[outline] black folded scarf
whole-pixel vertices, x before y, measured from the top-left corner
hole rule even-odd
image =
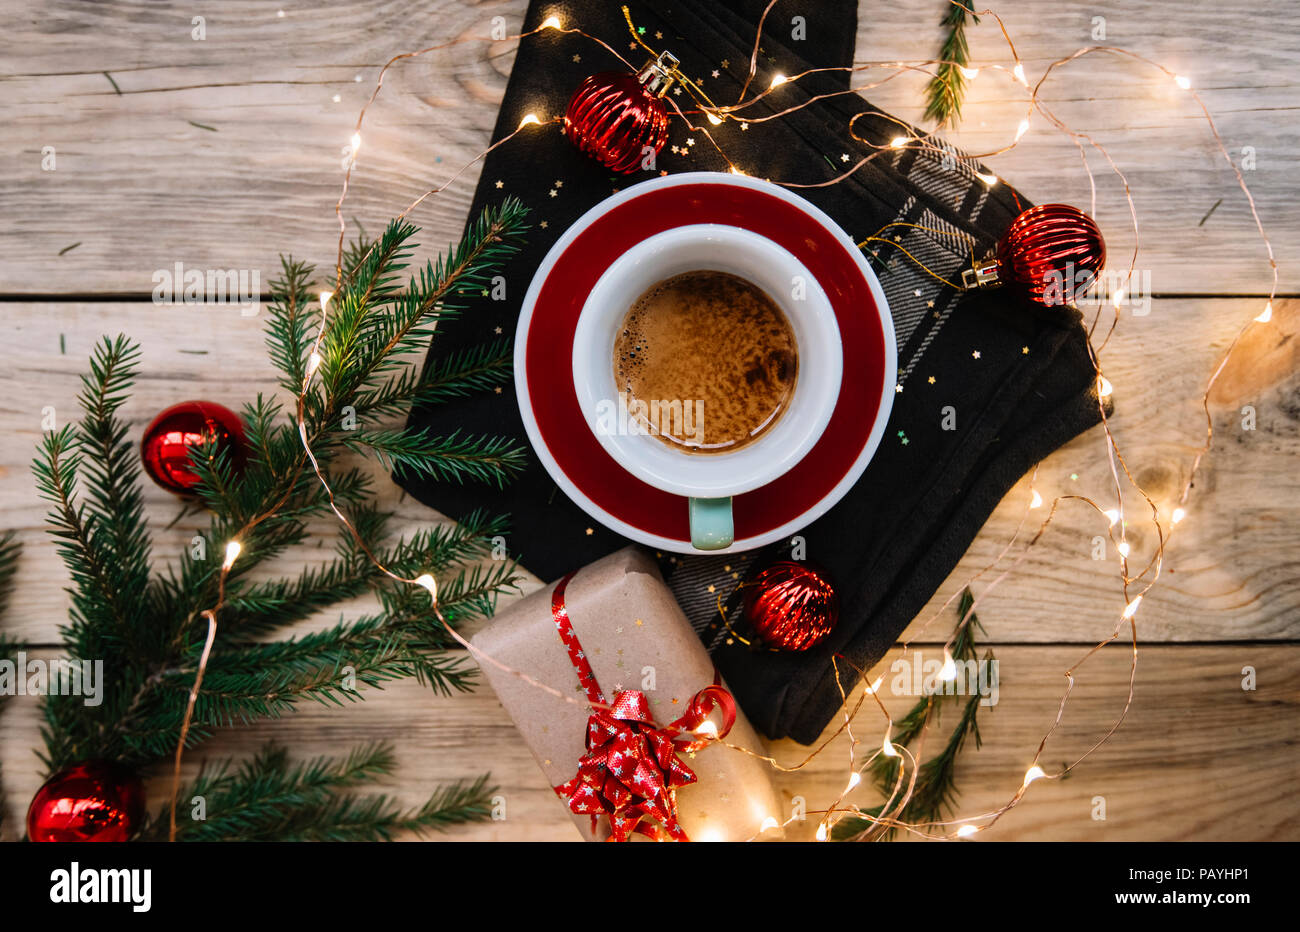
[[[1000,499],[1032,464],[1100,419],[1084,333],[1075,319],[1042,317],[1005,291],[963,293],[934,279],[919,264],[955,283],[972,256],[990,248],[1028,202],[1004,182],[989,188],[965,161],[906,146],[870,161],[840,184],[795,190],[832,216],[858,243],[895,221],[885,235],[917,259],[885,243],[868,247],[889,302],[897,337],[899,384],[886,437],[864,475],[839,504],[800,533],[803,554],[827,572],[841,597],[841,619],[828,641],[800,655],[751,650],[724,635],[713,591],[734,591],[735,577],[789,553],[789,541],[740,556],[680,556],[664,566],[670,583],[752,722],[769,736],[813,742],[842,703],[830,659],[839,654],[844,687],[852,685],[852,668],[870,669],[949,574]],[[459,318],[439,324],[430,359],[514,330],[520,301],[541,258],[567,227],[598,201],[654,174],[614,175],[576,150],[558,129],[520,135],[484,163],[470,217],[509,194],[533,208],[530,242],[505,271],[509,301],[478,300]],[[854,139],[849,124],[858,135],[881,147],[910,130],[850,92],[846,70],[808,75],[761,102],[785,108],[819,95],[834,94],[786,116],[742,129],[731,121],[713,130],[734,163],[781,182],[818,183],[835,177],[873,150]],[[625,539],[597,525],[559,490],[536,460],[506,489],[450,485],[399,473],[397,481],[421,501],[454,518],[479,507],[512,513],[511,549],[530,572],[551,580],[625,545]],[[694,1],[632,6],[633,17],[651,47],[670,50],[718,104],[734,101],[745,78],[764,0]],[[605,50],[582,38],[548,31],[522,41],[492,138],[508,135],[527,112],[561,114],[573,89],[592,72],[622,68]],[[765,24],[755,88],[767,88],[775,71],[790,75],[851,64],[856,30],[856,4],[838,0],[816,4],[776,3]],[[526,436],[514,398],[506,392],[413,412],[410,424],[431,430]],[[617,48],[639,67],[645,53],[630,48],[626,25],[616,3],[567,2],[565,18]],[[675,122],[657,167],[670,172],[727,169],[724,161]],[[536,28],[550,12],[547,3],[533,2],[523,28]]]

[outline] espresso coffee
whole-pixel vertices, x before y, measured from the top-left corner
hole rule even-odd
[[[789,405],[797,380],[798,354],[794,330],[774,300],[752,282],[722,271],[702,270],[679,274],[657,283],[640,296],[629,309],[618,332],[613,353],[614,381],[625,398],[631,420],[661,441],[686,453],[716,454],[738,450],[757,439],[777,422]]]

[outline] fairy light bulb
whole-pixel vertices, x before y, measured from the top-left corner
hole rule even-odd
[[[695,728],[695,733],[699,735],[713,739],[718,738],[718,726],[712,721],[706,720]]]
[[[1174,81],[1177,86],[1183,90],[1189,90],[1192,82],[1188,77],[1181,75],[1174,75]]]
[[[535,113],[527,113],[521,120],[519,124],[519,129],[523,129],[525,126],[534,125],[540,125],[540,120]]]
[[[1186,517],[1186,513],[1185,509],[1181,507],[1176,507],[1171,514],[1171,522],[1174,524],[1178,524]]]
[[[945,646],[944,655],[944,662],[942,667],[938,674],[939,679],[947,682],[955,680],[957,673],[956,663],[947,648]]]
[[[851,791],[861,783],[861,774],[854,770],[850,775],[845,791],[847,793]]]
[[[321,364],[322,360],[322,355],[318,352],[313,350],[308,358],[306,373],[308,377],[313,376]]]
[[[818,825],[815,837],[817,841],[827,841],[827,825],[823,822]]]
[[[1121,309],[1124,300],[1126,296],[1126,290],[1122,287],[1116,289],[1112,296],[1112,302],[1113,306],[1117,311]]]
[[[1122,613],[1122,619],[1130,619],[1136,614],[1144,596],[1139,594],[1126,606]]]
[[[737,167],[732,165],[730,169],[730,173],[740,176],[746,176],[746,173]]]
[[[1018,82],[1027,87],[1028,83],[1022,62],[1017,62],[1012,71],[1013,75]]]
[[[887,757],[897,757],[898,753],[890,740],[890,736],[887,732],[882,742],[881,750],[883,755]]]
[[[562,23],[559,17],[555,15],[551,15],[545,19],[540,28],[545,29],[554,29],[559,30],[563,28]]]
[[[897,136],[892,139],[890,143],[891,148],[897,149],[902,147],[910,141],[910,137],[906,136]]]
[[[1272,315],[1272,306],[1271,301],[1269,301],[1262,312],[1254,318],[1254,322],[1265,323],[1270,322]]]
[[[1019,141],[1025,134],[1029,130],[1030,126],[1029,120],[1027,119],[1022,119],[1018,125],[1015,136],[1015,141]]]
[[[962,824],[956,831],[957,837],[968,837],[973,835],[978,831],[978,827],[970,824]]]
[[[1113,392],[1113,384],[1103,376],[1099,375],[1097,381],[1097,388],[1099,397],[1104,398],[1110,396]]]
[[[319,295],[319,300],[322,311],[326,310],[329,302],[333,296],[333,292],[329,291],[322,291]]]
[[[779,828],[781,823],[773,816],[767,816],[762,821],[759,828],[759,832],[760,834]]]
[[[973,174],[988,186],[991,187],[995,186],[999,180],[995,174],[976,171]]]
[[[773,76],[769,89],[773,89],[787,83],[789,79],[783,73],[778,73]]]
[[[1106,509],[1103,513],[1107,518],[1110,526],[1114,526],[1120,517],[1120,512],[1116,509]]]
[[[1121,557],[1127,558],[1131,552],[1131,548],[1127,541],[1122,541],[1117,545],[1117,549]]]
[[[236,540],[231,540],[226,544],[224,562],[223,560],[222,570],[229,570],[241,552],[242,548],[241,544]]]
[[[1033,490],[1029,507],[1031,509],[1036,509],[1042,506],[1043,502],[1042,496],[1040,494],[1037,490]]]
[[[958,66],[958,70],[962,75],[962,76],[968,80],[973,80],[979,75],[979,68],[971,68],[963,66]]]
[[[437,598],[437,586],[436,581],[432,575],[428,573],[423,573],[414,580],[414,583],[424,588],[430,593],[431,599],[436,602]]]
[[[712,125],[719,125],[724,121],[712,112],[705,112],[706,117]]]
[[[1026,787],[1035,781],[1046,775],[1040,766],[1034,764],[1026,771],[1022,786]]]
[[[360,134],[356,132],[350,138],[351,151],[354,158],[360,147],[362,141]]]
[[[865,687],[865,695],[874,695],[883,683],[884,676],[882,675],[876,679],[876,680]]]

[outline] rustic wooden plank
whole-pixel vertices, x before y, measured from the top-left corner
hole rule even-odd
[[[191,40],[193,7],[175,3],[81,2],[31,13],[21,3],[0,5],[0,29],[8,38],[0,155],[9,169],[0,180],[6,222],[0,228],[0,292],[148,293],[153,272],[179,260],[193,267],[271,270],[281,250],[322,262],[333,255],[333,204],[341,179],[340,150],[381,63],[393,53],[457,36],[486,35],[498,14],[517,29],[525,0],[468,4],[437,0],[383,6],[340,0],[325,4],[261,3],[207,16],[205,40]],[[1137,261],[1161,293],[1259,293],[1267,289],[1267,269],[1230,171],[1215,152],[1191,102],[1163,76],[1135,64],[1092,58],[1043,89],[1058,114],[1107,145],[1131,178],[1142,219],[1144,251]],[[1255,169],[1247,172],[1275,240],[1285,291],[1300,283],[1300,231],[1284,223],[1300,206],[1300,175],[1287,117],[1295,110],[1300,9],[1288,4],[1265,9],[1244,0],[1197,6],[1169,0],[1145,0],[1106,10],[1107,41],[1159,58],[1195,79],[1239,162],[1252,146]],[[486,144],[513,57],[510,43],[467,44],[396,70],[369,122],[347,213],[372,230],[426,187],[438,183]],[[1020,148],[991,162],[1035,200],[1091,201],[1076,147],[1037,118]],[[1002,12],[1032,81],[1051,60],[1093,42],[1095,3],[1069,0],[1054,4],[1004,4]],[[942,3],[865,4],[858,31],[858,57],[864,61],[925,60],[937,54]],[[1023,89],[988,69],[976,81],[953,143],[977,152],[1006,144],[1025,111]],[[460,230],[478,174],[473,168],[414,216],[434,243]],[[1110,238],[1113,261],[1128,264],[1127,211],[1118,187],[1095,157],[1099,174],[1097,214]],[[872,102],[907,119],[920,118],[924,79],[910,75],[868,92]],[[1007,61],[996,24],[988,17],[970,33],[976,63]],[[54,146],[57,169],[41,170],[46,146]],[[591,47],[573,35],[562,40],[585,52]]]
[[[1300,586],[1295,569],[1295,528],[1300,525],[1300,502],[1294,465],[1298,440],[1294,346],[1298,302],[1278,302],[1273,323],[1255,328],[1241,348],[1242,362],[1224,374],[1224,394],[1215,408],[1218,438],[1167,558],[1164,577],[1142,606],[1143,637],[1150,640],[1295,639],[1300,631]],[[19,587],[4,628],[34,643],[52,643],[67,613],[66,576],[42,527],[45,506],[35,493],[29,466],[46,406],[53,406],[58,424],[75,415],[75,398],[87,355],[100,333],[128,332],[143,344],[143,376],[123,411],[137,433],[162,407],[188,397],[206,398],[237,408],[257,391],[275,392],[274,376],[263,352],[260,317],[244,317],[233,307],[162,307],[141,303],[7,303],[0,327],[7,362],[0,379],[0,527],[18,529],[25,545]],[[1114,431],[1134,473],[1142,478],[1166,516],[1204,431],[1198,398],[1205,378],[1237,325],[1255,312],[1250,300],[1159,299],[1147,317],[1125,319],[1102,359],[1115,388]],[[1106,520],[1080,503],[1065,503],[1045,537],[1006,581],[989,591],[980,613],[992,639],[1005,642],[1087,642],[1107,633],[1125,602],[1117,584],[1117,555],[1108,542],[1104,560],[1093,560],[1094,537],[1107,534]],[[946,612],[924,632],[920,624],[1005,548],[1031,496],[1026,478],[1006,497],[955,572],[906,636],[941,640],[952,620]],[[1101,432],[1096,428],[1049,457],[1041,466],[1037,487],[1046,500],[1068,492],[1103,498],[1112,494]],[[204,519],[195,513],[172,523],[181,507],[170,495],[146,483],[146,504],[159,560],[178,558]],[[377,475],[382,502],[398,511],[397,531],[438,518]],[[1134,563],[1150,554],[1156,537],[1135,495],[1126,496]],[[315,539],[280,562],[287,574],[322,556]],[[1256,408],[1258,430],[1241,430],[1242,406]],[[324,521],[321,536],[329,539],[335,528]],[[982,594],[994,571],[974,585]],[[317,625],[338,618],[327,612]]]
[[[1300,803],[1292,791],[1300,771],[1293,749],[1300,736],[1299,696],[1293,685],[1300,672],[1300,647],[1252,645],[1146,647],[1141,652],[1136,700],[1126,722],[1114,737],[1066,779],[1038,781],[1023,802],[983,837],[1004,840],[1297,840],[1300,836]],[[242,757],[272,738],[289,746],[296,757],[340,753],[351,745],[384,737],[395,743],[400,768],[382,788],[414,806],[441,781],[491,772],[506,800],[506,821],[454,829],[447,837],[457,840],[576,840],[577,834],[496,699],[486,688],[444,700],[405,682],[343,710],[312,707],[285,719],[226,733],[186,758],[191,774],[204,758]],[[980,713],[982,748],[970,747],[959,765],[960,817],[998,808],[1016,791],[1037,743],[1055,715],[1066,668],[1078,660],[1079,649],[1067,647],[994,646],[1001,670],[998,703]],[[1123,645],[1105,650],[1082,667],[1065,719],[1041,760],[1049,774],[1084,752],[1109,726],[1124,705],[1130,656]],[[0,757],[12,825],[40,783],[36,700],[23,696],[8,701],[0,720]],[[848,777],[847,738],[841,737],[803,771],[774,776],[785,805],[800,795],[813,813],[835,799]],[[858,718],[859,755],[880,746],[884,717],[869,707]],[[872,675],[887,674],[881,694],[891,715],[899,717],[915,697],[892,692],[894,651]],[[771,750],[788,767],[804,757],[808,749],[780,741]],[[169,782],[161,772],[148,781],[154,805],[165,800]],[[1258,671],[1258,690],[1242,691],[1242,668],[1249,665]],[[878,800],[865,781],[851,801],[868,807]],[[816,822],[791,824],[789,837],[807,839]],[[1099,797],[1105,797],[1106,820],[1093,819]]]

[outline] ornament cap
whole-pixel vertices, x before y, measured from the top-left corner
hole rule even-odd
[[[963,285],[967,290],[974,289],[987,289],[999,287],[1002,283],[999,271],[999,262],[997,256],[993,255],[981,260],[977,260],[972,268],[963,271]]]
[[[663,97],[675,82],[677,69],[679,61],[672,53],[665,51],[659,55],[657,59],[646,64],[637,76],[639,82],[651,93],[658,97]]]

